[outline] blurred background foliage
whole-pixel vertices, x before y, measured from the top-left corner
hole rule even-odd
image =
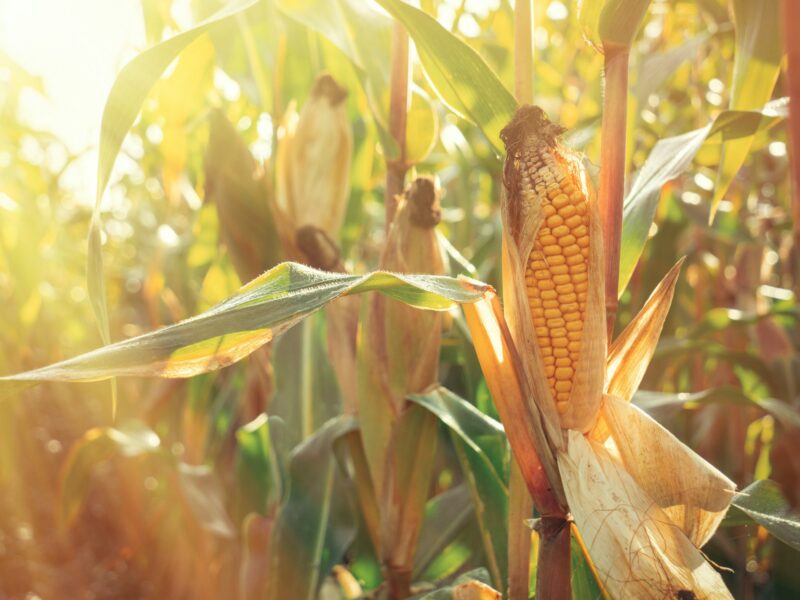
[[[382,574],[353,492],[352,418],[343,417],[339,385],[325,349],[328,314],[319,313],[239,364],[188,380],[119,379],[118,412],[112,424],[108,384],[44,384],[0,405],[0,596],[4,598],[208,598],[259,597],[264,573],[292,597],[353,597],[378,590]],[[384,239],[383,190],[386,160],[396,152],[387,136],[390,18],[370,2],[275,0],[257,3],[191,41],[148,94],[122,150],[102,208],[103,251],[112,340],[127,338],[194,315],[230,295],[245,281],[284,258],[266,207],[275,185],[275,150],[289,104],[304,105],[317,74],[328,72],[347,89],[346,114],[354,137],[349,196],[340,239],[342,265],[353,274],[376,269]],[[744,488],[756,480],[773,478],[776,497],[796,508],[800,505],[800,372],[797,299],[793,291],[785,126],[779,123],[754,135],[749,154],[708,226],[721,144],[705,143],[687,170],[664,186],[641,260],[621,298],[618,328],[627,323],[678,256],[688,256],[657,355],[635,401]],[[76,158],[57,137],[20,119],[21,97],[47,93],[40,81],[0,53],[0,374],[25,371],[101,345],[85,286],[90,205],[62,183],[62,176]],[[508,478],[508,451],[464,325],[456,315],[443,335],[439,381],[481,412],[439,422],[433,482],[417,553],[415,580],[444,588],[467,570],[491,567],[469,480],[474,470],[499,528]],[[627,170],[631,182],[659,140],[703,127],[730,106],[736,31],[727,1],[653,1],[632,51]],[[499,286],[501,158],[480,128],[446,108],[413,52],[407,151],[417,173],[436,174],[443,189],[441,232],[449,243],[449,269]],[[551,116],[571,131],[566,139],[596,165],[599,160],[602,56],[585,41],[573,1],[534,1],[534,98]],[[738,598],[788,598],[800,593],[797,551],[747,520],[732,518],[706,548]],[[421,0],[420,8],[481,55],[508,90],[513,88],[513,8],[509,0]],[[155,44],[177,32],[172,0],[141,0],[147,44]],[[191,0],[191,15],[196,24],[225,5],[221,0]],[[302,396],[313,398],[312,414],[303,414]],[[780,77],[769,100],[784,96]]]

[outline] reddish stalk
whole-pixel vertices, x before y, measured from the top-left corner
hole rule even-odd
[[[557,542],[562,530],[554,524],[561,523],[569,531],[568,523],[564,509],[553,491],[558,486],[550,483],[549,475],[539,457],[548,451],[543,430],[540,426],[537,431],[531,426],[536,418],[524,404],[506,403],[493,392],[498,412],[505,426],[514,457],[533,503],[547,526],[536,528],[540,539],[537,560],[537,598],[571,598],[570,545]],[[497,318],[505,343],[508,359],[514,366],[513,372],[522,374],[524,370],[502,313],[498,300],[495,296],[492,300],[492,308]],[[511,521],[509,539],[510,545],[509,568],[522,563],[521,546],[514,547],[515,536],[511,534],[511,529],[522,525]],[[518,582],[529,575],[526,567],[523,573],[509,573],[509,579],[515,581],[514,595],[509,592],[509,599],[527,598],[527,590],[520,589]],[[519,397],[530,397],[531,393],[523,377],[519,381],[520,391]],[[520,513],[520,506],[512,507],[510,517]],[[509,502],[520,502],[520,494],[516,493]]]
[[[618,305],[618,296],[623,197],[624,193],[626,130],[628,83],[628,70],[629,48],[625,46],[604,44],[605,84],[601,139],[601,162],[599,196],[599,207],[604,238],[605,254],[605,288],[608,340],[611,344]]]
[[[539,534],[539,548],[537,564],[537,575],[536,598],[548,599],[567,598],[572,598],[570,577],[571,561],[571,536],[569,523],[563,518],[542,517],[537,523],[536,529]]]
[[[790,161],[791,206],[793,237],[794,270],[792,274],[796,294],[800,295],[800,37],[796,32],[797,25],[800,21],[800,3],[796,0],[783,0],[782,6],[783,34],[784,43],[787,56],[785,73],[786,91],[789,98],[789,115],[787,131]]]
[[[392,222],[397,208],[396,196],[402,193],[404,186],[404,180],[407,169],[406,158],[406,134],[409,76],[408,35],[401,22],[395,21],[392,36],[390,92],[389,123],[389,132],[397,145],[397,154],[392,158],[387,158],[387,169],[385,191],[385,225],[387,232]]]

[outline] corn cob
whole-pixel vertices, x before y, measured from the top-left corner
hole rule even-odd
[[[564,129],[550,122],[540,108],[527,106],[520,109],[514,119],[501,133],[508,151],[504,177],[509,197],[507,206],[512,238],[517,241],[521,269],[524,273],[525,291],[531,326],[529,332],[538,348],[542,368],[551,396],[564,427],[573,427],[580,421],[582,429],[592,416],[588,414],[577,414],[569,409],[575,403],[574,390],[585,344],[584,335],[590,289],[590,255],[595,244],[591,239],[590,209],[588,184],[581,170],[580,161],[556,140]]]
[[[540,145],[527,152],[524,158],[532,187],[529,201],[540,202],[544,221],[536,236],[534,246],[527,263],[526,284],[534,330],[542,353],[546,376],[560,413],[565,412],[568,405],[573,379],[580,357],[581,341],[587,300],[589,237],[586,195],[574,185],[564,167],[549,148]]]

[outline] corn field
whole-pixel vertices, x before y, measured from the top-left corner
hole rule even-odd
[[[800,0],[270,0],[0,0],[0,599],[479,600],[799,598],[800,585]]]

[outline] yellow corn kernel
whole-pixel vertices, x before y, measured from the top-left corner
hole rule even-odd
[[[525,282],[531,317],[532,331],[542,358],[547,382],[560,415],[568,413],[575,374],[578,368],[587,303],[588,274],[589,223],[588,194],[584,182],[576,172],[570,156],[555,141],[560,128],[549,123],[542,115],[539,134],[526,133],[526,138],[513,138],[516,143],[509,143],[512,138],[504,137],[517,179],[518,201],[524,203],[522,214],[536,215],[539,228],[533,240],[533,249],[527,258]],[[504,135],[515,135],[513,131],[504,130]]]

